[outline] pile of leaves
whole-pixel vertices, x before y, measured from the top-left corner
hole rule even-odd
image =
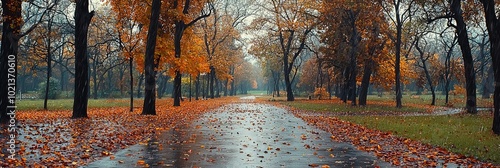
[[[164,131],[184,126],[204,113],[217,108],[234,100],[236,98],[221,98],[214,100],[204,100],[189,102],[183,102],[180,107],[172,107],[172,100],[162,100],[157,103],[157,115],[153,116],[140,115],[142,108],[135,108],[133,112],[129,112],[129,108],[125,107],[105,108],[88,109],[89,118],[77,119],[70,119],[72,111],[67,110],[61,111],[18,111],[16,118],[18,122],[17,127],[17,150],[16,160],[0,160],[0,167],[19,166],[24,166],[71,167],[76,167],[96,160],[102,157],[109,156],[113,159],[112,153],[138,143],[147,141],[152,137],[159,134]],[[8,148],[7,144],[2,143],[0,155],[3,158],[11,154],[4,150]],[[6,142],[9,134],[6,129],[1,132],[0,141]]]

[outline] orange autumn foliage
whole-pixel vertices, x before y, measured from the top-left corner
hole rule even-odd
[[[158,32],[158,38],[156,47],[155,64],[159,64],[157,71],[167,70],[171,76],[174,76],[174,71],[179,69],[181,73],[188,73],[195,77],[200,73],[207,72],[208,66],[206,55],[202,51],[203,41],[199,34],[195,34],[191,29],[185,29],[181,45],[183,58],[176,59],[174,55],[174,22],[181,20],[188,23],[199,15],[199,13],[204,7],[206,1],[202,0],[191,0],[188,8],[190,12],[184,12],[185,0],[178,0],[172,1],[162,0],[162,10],[160,13],[160,22],[161,28]],[[123,53],[126,58],[133,57],[137,63],[137,67],[140,72],[144,72],[144,50],[147,31],[143,30],[149,26],[149,16],[151,12],[151,1],[129,0],[122,1],[120,0],[107,0],[119,20],[116,25],[119,30],[120,38],[123,44]]]

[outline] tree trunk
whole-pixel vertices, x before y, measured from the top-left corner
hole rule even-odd
[[[350,25],[352,30],[351,33],[350,45],[351,49],[350,54],[350,61],[349,65],[351,68],[350,67],[349,84],[349,96],[351,101],[351,105],[356,107],[356,99],[357,83],[356,79],[357,75],[357,57],[358,43],[360,39],[357,29],[356,25],[357,15],[358,12],[355,12],[351,10],[349,10],[349,20],[351,25]]]
[[[236,89],[235,85],[236,81],[234,79],[233,82],[231,84],[231,94],[229,95],[234,96],[236,95]]]
[[[156,70],[154,69],[155,65],[154,59],[156,42],[157,38],[157,32],[159,25],[159,18],[161,6],[161,0],[153,0],[152,5],[152,9],[151,13],[149,29],[148,30],[147,43],[145,57],[145,95],[143,108],[142,115],[156,115],[155,106],[156,95],[155,91],[156,81],[155,83]]]
[[[10,119],[9,116],[13,118],[12,113],[13,111],[15,115],[15,103],[16,85],[18,52],[19,40],[19,36],[21,29],[21,24],[20,20],[22,20],[21,11],[22,5],[21,7],[22,2],[17,0],[2,0],[2,16],[3,20],[2,33],[1,49],[0,62],[0,117],[1,123],[8,123]]]
[[[484,99],[488,99],[490,98],[490,94],[494,92],[494,85],[493,87],[494,81],[494,77],[493,66],[490,66],[490,67],[487,72],[487,76],[485,77],[483,77],[483,89],[482,98]]]
[[[134,102],[133,103],[134,98],[133,85],[133,57],[130,57],[129,60],[129,75],[130,79],[129,83],[130,87],[130,107],[129,111],[132,112],[133,112]]]
[[[395,62],[395,83],[396,103],[396,107],[398,108],[402,108],[402,100],[401,81],[401,70],[400,65],[401,53],[402,33],[402,28],[403,24],[401,20],[401,16],[400,14],[399,7],[397,7],[396,10],[396,36],[396,41],[395,48],[396,46],[395,55],[396,55]]]
[[[343,71],[343,80],[341,92],[341,100],[345,103],[347,103],[349,90],[349,79],[350,73],[348,72],[351,72],[350,67],[345,67]]]
[[[90,1],[86,0],[76,0],[75,21],[75,85],[74,98],[73,111],[72,118],[78,118],[87,117],[87,110],[89,91],[89,77],[88,72],[89,64],[87,46],[88,29],[91,20],[94,15],[94,11],[89,13],[88,6]]]
[[[450,9],[454,14],[454,18],[457,24],[456,29],[458,36],[458,42],[461,48],[464,65],[465,73],[467,98],[466,105],[466,109],[468,113],[477,114],[476,95],[476,87],[475,78],[474,63],[469,42],[469,38],[467,32],[466,24],[463,19],[461,5],[461,0],[452,0],[450,7]]]
[[[98,99],[98,88],[97,73],[97,61],[93,62],[92,65],[93,69],[92,67],[93,84],[94,82],[93,89],[93,99]]]
[[[202,99],[205,99],[207,97],[208,89],[209,75],[207,75],[209,74],[205,75],[205,78],[202,84]]]
[[[220,96],[220,83],[219,79],[215,78],[215,89],[216,87],[215,93],[215,97],[219,98]]]
[[[160,73],[162,72],[160,72],[157,79],[158,86],[157,95],[158,99],[162,99],[163,95],[165,91],[165,85],[164,81],[166,80],[164,76]]]
[[[214,99],[214,86],[215,74],[215,70],[213,66],[211,66],[210,69],[210,74],[209,72],[210,78],[209,84],[210,94],[210,98],[213,99]]]
[[[137,98],[139,98],[143,97],[142,94],[141,90],[143,82],[144,82],[144,75],[145,74],[141,73],[138,80],[137,93]]]
[[[280,79],[280,74],[277,72],[273,72],[274,76],[275,76],[274,81],[275,87],[274,85],[274,90],[276,93],[277,97],[280,97],[280,89],[279,85]]]
[[[228,96],[227,91],[228,93],[229,78],[228,80],[227,78],[224,86],[224,97],[227,97]]]
[[[181,55],[181,41],[186,25],[181,19],[180,21],[175,22],[174,44],[175,53],[175,57],[176,59],[180,59]],[[176,69],[175,74],[173,90],[173,94],[174,102],[173,106],[180,106],[181,94],[181,81],[182,75],[180,71]]]
[[[500,22],[496,16],[495,5],[495,0],[481,0],[484,8],[485,18],[489,36],[490,42],[490,54],[492,58],[492,64],[494,75],[495,85],[494,98],[493,96],[494,102],[494,110],[493,114],[494,114],[493,120],[492,129],[495,134],[500,135]]]
[[[359,98],[359,105],[362,106],[366,106],[369,84],[370,86],[370,80],[372,72],[372,67],[374,63],[373,59],[369,59],[365,64],[364,67],[364,71],[362,79],[361,88]]]
[[[49,35],[47,37],[47,73],[45,90],[44,105],[44,110],[48,110],[47,103],[48,103],[48,99],[50,86],[50,80],[52,73],[52,65],[51,46],[51,36],[50,36],[52,29],[52,19],[48,21],[47,30]]]
[[[192,99],[192,77],[193,76],[189,75],[189,99],[190,103]]]
[[[432,95],[432,101],[431,105],[435,105],[435,101],[436,97],[434,88],[430,74],[426,64],[427,59],[425,58],[424,57],[425,54],[424,51],[420,48],[418,38],[415,46],[417,50],[419,53],[420,59],[422,63],[422,67],[426,76],[427,82],[431,91]]]
[[[195,87],[195,100],[199,100],[200,83],[200,74],[199,72],[196,78]]]

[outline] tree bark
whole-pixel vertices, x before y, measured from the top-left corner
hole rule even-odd
[[[87,117],[87,110],[89,91],[89,77],[88,72],[89,64],[87,47],[88,31],[89,25],[91,20],[94,15],[94,11],[89,12],[88,8],[89,4],[89,0],[76,0],[75,21],[75,85],[74,98],[73,111],[72,118],[80,118]]]
[[[48,100],[50,85],[50,80],[52,73],[52,64],[51,45],[51,38],[53,38],[49,35],[52,33],[52,20],[51,18],[48,22],[47,29],[48,33],[47,40],[47,56],[46,54],[47,60],[47,69],[46,84],[45,89],[44,106],[44,110],[48,110],[47,103],[48,105]]]
[[[467,98],[466,105],[466,109],[468,113],[477,114],[476,95],[476,85],[475,78],[474,63],[469,42],[469,38],[467,32],[466,24],[463,19],[461,5],[461,0],[452,0],[451,2],[450,9],[453,13],[454,19],[457,25],[456,26],[458,38],[458,42],[461,48],[464,65],[465,73]]]
[[[370,84],[370,80],[372,73],[372,68],[374,63],[373,59],[368,59],[364,66],[364,71],[362,79],[361,88],[359,98],[359,105],[361,106],[365,106],[367,105],[367,101],[368,89]]]
[[[220,96],[220,80],[216,78],[215,79],[215,89],[216,87],[215,93],[215,97],[219,98]]]
[[[134,104],[133,99],[134,101],[133,82],[133,57],[130,57],[129,60],[129,75],[130,79],[129,83],[130,87],[130,107],[129,111],[132,112],[133,112],[133,108]]]
[[[137,94],[137,98],[139,98],[143,97],[142,94],[141,90],[143,82],[144,82],[144,75],[145,74],[141,73],[138,79]]]
[[[224,95],[222,96],[227,97],[228,95],[227,91],[228,92],[229,79],[226,79],[224,87]]]
[[[98,61],[97,59],[99,58],[96,58],[92,64],[92,67],[91,72],[94,85],[93,86],[93,99],[98,99],[98,90],[97,73],[97,65]]]
[[[401,70],[400,65],[401,53],[402,33],[402,29],[403,25],[399,9],[400,5],[400,1],[398,0],[398,4],[396,8],[396,41],[395,48],[396,46],[395,55],[396,55],[395,62],[395,83],[396,103],[396,107],[398,108],[402,108],[402,100],[401,79]]]
[[[350,61],[349,65],[351,68],[350,67],[349,84],[349,95],[351,102],[352,107],[357,105],[356,100],[357,83],[356,79],[357,75],[357,56],[358,44],[361,38],[357,30],[356,24],[357,16],[359,12],[354,12],[356,11],[349,10],[348,12],[349,16],[348,17],[350,22],[351,30],[351,34],[350,45],[351,49],[350,54]]]
[[[490,54],[492,58],[492,64],[494,75],[495,85],[494,83],[495,88],[494,95],[493,100],[494,98],[494,110],[493,114],[494,114],[493,120],[492,129],[495,134],[500,135],[500,22],[496,16],[495,5],[495,0],[481,0],[484,10],[486,23],[488,31],[490,42]]]
[[[215,77],[215,69],[212,65],[210,68],[210,79],[209,84],[210,94],[210,98],[213,99],[214,99],[215,95],[214,94],[214,89],[215,81],[214,83]]]
[[[483,89],[482,98],[484,99],[488,99],[490,98],[490,94],[494,92],[494,77],[493,66],[490,66],[490,67],[487,72],[487,76],[485,77],[483,77]]]
[[[184,31],[186,27],[186,24],[182,20],[180,21],[176,21],[175,24],[174,43],[175,53],[175,57],[176,59],[180,59],[181,55],[181,41],[183,34]],[[182,75],[180,71],[179,70],[175,70],[175,74],[173,90],[173,94],[174,102],[173,106],[180,106],[181,94],[181,83]]]
[[[200,93],[199,95],[200,89],[200,73],[198,73],[197,77],[196,75],[195,84],[195,100],[199,100],[199,97]]]
[[[155,65],[155,49],[157,37],[157,32],[159,25],[159,18],[161,6],[161,0],[153,0],[152,4],[152,8],[149,27],[148,32],[146,49],[145,58],[145,95],[143,108],[142,115],[156,115],[155,107],[156,95],[155,91],[156,87],[155,77],[156,75],[156,70],[154,69]]]
[[[22,2],[17,0],[2,0],[2,16],[3,20],[2,33],[1,49],[0,62],[0,123],[8,123],[10,119],[10,112],[14,111],[16,110],[11,108],[15,106],[16,81],[17,73],[18,50],[20,34],[22,23],[18,21],[22,19],[21,13],[22,5],[21,7]],[[15,70],[10,74],[9,69]]]

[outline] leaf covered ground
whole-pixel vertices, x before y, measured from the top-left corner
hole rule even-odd
[[[34,110],[18,111],[16,115],[18,136],[17,149],[17,160],[0,160],[0,167],[17,166],[34,166],[41,165],[49,167],[61,167],[82,165],[96,160],[101,157],[113,155],[116,151],[138,143],[146,141],[154,135],[183,125],[188,124],[202,114],[216,108],[235,100],[237,98],[222,98],[213,100],[204,100],[189,102],[185,101],[181,103],[181,107],[173,107],[171,99],[157,101],[157,116],[148,116],[140,115],[142,108],[135,108],[133,112],[129,112],[128,107],[98,108],[93,108],[88,110],[89,118],[79,119],[70,119],[71,115],[71,111],[67,110],[53,111],[38,111]],[[6,152],[7,144],[2,143],[0,155],[4,158],[11,153]],[[5,129],[1,131],[0,141],[6,142],[8,133]]]
[[[444,148],[424,143],[414,140],[395,135],[391,132],[386,132],[372,129],[353,123],[339,119],[334,115],[357,115],[380,116],[397,116],[410,114],[407,112],[381,111],[370,111],[370,109],[358,109],[351,111],[337,113],[333,112],[328,113],[328,109],[318,110],[303,110],[303,108],[294,106],[290,107],[289,104],[281,102],[273,102],[272,104],[279,106],[284,106],[294,113],[294,115],[302,119],[310,124],[328,132],[332,134],[331,138],[340,142],[347,142],[355,145],[358,149],[372,153],[380,159],[388,162],[396,166],[413,167],[460,166],[471,167],[495,167],[499,165],[480,161],[472,157],[468,157],[464,155],[451,152]],[[315,104],[319,105],[327,103],[333,103],[329,100],[306,100],[301,103]],[[421,114],[432,113],[431,108],[425,105],[418,105],[414,104],[410,106],[424,109]],[[266,103],[264,100],[260,102]]]

